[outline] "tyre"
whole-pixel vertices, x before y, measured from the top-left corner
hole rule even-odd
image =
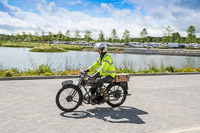
[[[83,95],[81,89],[74,85],[65,85],[67,86],[63,86],[63,88],[61,88],[58,92],[56,96],[56,104],[59,109],[66,112],[70,112],[73,111],[79,107],[82,103]]]
[[[117,107],[123,104],[126,99],[127,91],[125,87],[123,87],[118,84],[112,83],[114,84],[109,85],[107,89],[108,98],[107,103],[109,105],[113,107]]]

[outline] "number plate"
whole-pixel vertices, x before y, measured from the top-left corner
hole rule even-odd
[[[73,80],[69,80],[62,82],[62,86],[63,85],[73,84]]]

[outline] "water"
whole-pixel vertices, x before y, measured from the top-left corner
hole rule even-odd
[[[71,69],[79,69],[84,67],[86,68],[93,64],[93,62],[97,59],[99,55],[98,52],[76,51],[71,51],[63,53],[47,53],[29,52],[30,48],[14,48],[0,47],[0,68],[17,68],[21,70],[33,69],[37,69],[39,65],[43,64],[47,64],[51,66],[51,67],[54,71],[61,70],[65,70],[66,68]],[[140,69],[147,69],[153,63],[160,67],[162,61],[165,67],[166,66],[171,65],[176,67],[177,68],[182,68],[187,65],[191,65],[194,67],[200,67],[200,57],[175,56],[159,55],[145,55],[125,54],[121,54],[111,53],[112,58],[113,56],[114,64],[117,68],[118,67],[122,66],[122,62],[124,61],[128,62],[128,61],[132,63],[132,65],[136,71]]]

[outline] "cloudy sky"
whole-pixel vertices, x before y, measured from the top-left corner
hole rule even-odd
[[[146,28],[149,36],[163,36],[164,29],[168,24],[173,28],[175,32],[179,32],[182,36],[186,36],[188,27],[192,25],[196,27],[196,33],[197,37],[200,37],[200,0],[0,0],[0,33],[13,34],[22,33],[22,31],[35,33],[34,32],[42,33],[41,31],[57,33],[61,30],[64,34],[69,29],[72,35],[78,30],[83,34],[87,30],[91,30],[94,38],[98,37],[99,30],[103,30],[103,31],[106,36],[110,36],[111,30],[116,29],[118,37],[121,37],[125,29],[128,29],[130,31],[131,37],[138,37],[143,28]]]

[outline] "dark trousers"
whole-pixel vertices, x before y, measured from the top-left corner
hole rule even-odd
[[[96,79],[95,82],[94,86],[93,84],[92,87],[91,93],[94,94],[97,88],[101,88],[103,85],[103,83],[111,83],[112,82],[114,78],[110,76],[104,76],[106,77],[101,77]]]

